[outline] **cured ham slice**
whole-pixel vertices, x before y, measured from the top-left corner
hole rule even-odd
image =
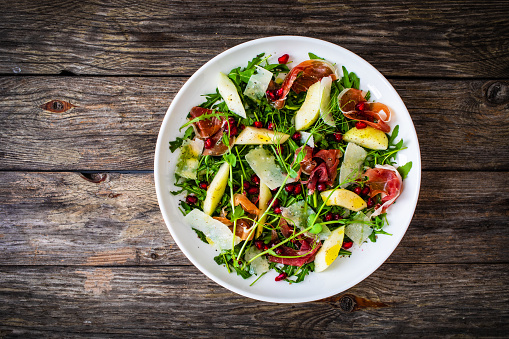
[[[287,265],[296,266],[300,267],[307,263],[314,261],[316,253],[321,246],[321,241],[315,241],[311,238],[307,238],[299,241],[300,245],[299,251],[286,246],[280,246],[281,252],[280,256],[290,256],[295,258],[283,258],[270,255],[268,257],[268,261]]]
[[[194,128],[197,136],[202,139],[206,139],[211,137],[223,128],[224,123],[226,119],[222,117],[217,117],[215,116],[210,118],[197,121],[193,123]],[[195,106],[191,109],[190,114],[192,119],[199,117],[205,114],[212,114],[217,112],[213,111],[213,110]]]
[[[342,155],[341,150],[321,150],[313,155],[313,149],[308,146],[304,146],[305,155],[304,159],[300,162],[300,172],[304,173],[310,176],[307,181],[302,181],[303,184],[306,184],[310,194],[314,192],[318,183],[324,183],[332,186],[337,176],[337,168],[339,164],[339,159]],[[300,152],[301,148],[297,149],[295,157]],[[320,159],[322,160],[315,160]]]
[[[314,156],[315,158],[319,158],[324,161],[327,168],[329,179],[329,185],[332,185],[337,175],[337,168],[339,164],[339,159],[342,155],[340,150],[333,149],[331,150],[321,150],[317,152]]]
[[[374,213],[370,216],[374,217],[385,212],[390,205],[399,197],[402,189],[402,178],[396,168],[390,165],[377,165],[375,168],[367,170],[363,175],[368,177],[367,185],[370,187],[370,196],[373,197],[380,193],[382,205],[374,211]]]
[[[338,97],[338,103],[345,117],[355,120],[361,121],[372,127],[380,130],[386,133],[390,132],[390,126],[386,123],[390,121],[392,113],[391,109],[387,105],[376,102],[367,102],[364,98],[362,91],[352,88],[342,90]],[[361,110],[359,108],[358,103],[364,103]]]
[[[260,213],[260,211],[245,195],[239,194],[235,194],[234,197],[234,205],[237,206],[240,204],[244,211],[250,214],[255,214],[257,217]]]
[[[275,108],[280,109],[284,107],[285,101],[290,89],[298,93],[306,91],[313,84],[319,81],[324,77],[331,76],[332,80],[336,80],[335,67],[328,62],[321,60],[307,60],[294,67],[286,76],[278,93],[278,98],[273,103]]]

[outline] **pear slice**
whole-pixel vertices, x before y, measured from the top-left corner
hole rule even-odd
[[[318,251],[315,257],[314,263],[315,265],[315,272],[322,272],[331,265],[338,256],[339,253],[344,240],[345,228],[346,227],[342,226],[333,231],[329,236],[323,243],[322,247]]]
[[[367,207],[366,202],[358,195],[351,191],[344,189],[338,189],[334,190],[330,190],[324,191],[320,193],[322,200],[324,200],[326,205],[329,206],[334,205],[343,207],[353,211],[358,211],[362,210]]]
[[[279,132],[272,131],[267,129],[248,126],[243,130],[235,140],[235,144],[239,145],[264,144],[273,144],[282,143],[286,142],[290,135]]]
[[[227,106],[230,111],[242,117],[242,118],[246,118],[246,114],[245,111],[244,106],[237,91],[237,89],[235,85],[228,76],[220,72],[219,74],[218,89]]]
[[[206,195],[203,206],[203,212],[208,215],[212,215],[214,211],[219,203],[225,191],[227,184],[229,176],[229,164],[226,162],[221,165],[221,166],[210,184],[207,190]]]
[[[353,142],[359,145],[369,149],[378,150],[384,150],[388,148],[388,140],[387,136],[384,132],[369,126],[361,129],[354,127],[348,131],[343,135],[343,140],[347,142]]]
[[[321,86],[319,81],[310,86],[307,92],[304,102],[301,107],[297,112],[295,116],[295,127],[297,131],[306,129],[313,125],[319,117],[320,113],[320,101],[321,97],[320,86]]]
[[[332,116],[332,113],[330,109],[330,97],[332,81],[332,77],[325,77],[321,79],[320,84],[321,99],[320,100],[320,115],[325,124],[330,126],[335,127],[336,125]]]
[[[256,237],[257,237],[261,234],[263,229],[263,225],[265,222],[267,218],[267,214],[263,215],[267,209],[268,207],[268,203],[272,197],[271,191],[269,187],[262,181],[261,180],[260,185],[259,203],[258,207],[260,210],[260,216],[262,215],[264,216],[259,219],[259,225],[256,232]]]

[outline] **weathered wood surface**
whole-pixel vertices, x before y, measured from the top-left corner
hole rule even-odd
[[[124,1],[22,1],[0,2],[0,253],[0,337],[238,337],[293,337],[302,338],[356,336],[506,337],[509,332],[509,261],[508,240],[509,106],[509,5],[508,1],[367,1],[352,3],[332,1]],[[210,58],[235,45],[256,38],[282,34],[310,36],[341,45],[369,61],[391,81],[410,111],[420,141],[423,169],[421,193],[415,216],[402,242],[384,265],[361,283],[342,294],[317,302],[293,305],[265,303],[245,298],[220,287],[200,273],[180,252],[164,225],[156,200],[152,172],[155,141],[167,107],[187,78]]]
[[[385,264],[367,279],[345,293],[320,301],[302,304],[273,304],[247,299],[220,287],[191,266],[175,267],[77,267],[0,267],[2,282],[0,286],[0,314],[4,315],[0,323],[0,334],[18,336],[70,335],[75,336],[119,336],[140,335],[150,337],[172,336],[179,337],[254,337],[333,338],[351,336],[403,337],[407,336],[432,337],[445,334],[473,337],[506,336],[509,330],[509,318],[507,287],[509,283],[509,274],[504,264],[488,265],[481,264],[453,265]],[[353,313],[343,298],[345,294],[358,301]]]
[[[275,35],[299,35],[316,37],[342,46],[360,55],[388,76],[481,77],[507,78],[509,74],[509,4],[505,1],[393,1],[389,2],[371,1],[348,3],[325,1],[235,1],[234,5],[229,1],[146,1],[138,2],[117,0],[93,2],[71,1],[40,1],[23,0],[6,3],[0,12],[0,74],[57,74],[64,70],[80,74],[116,74],[189,75],[212,57],[235,45],[252,39]]]
[[[155,145],[161,122],[172,99],[187,78],[71,77],[0,77],[0,127],[0,170],[152,170]],[[391,80],[393,84],[403,99],[413,119],[421,146],[424,170],[509,170],[509,148],[504,146],[509,138],[509,81],[473,80]],[[75,106],[63,112],[53,112],[45,105],[55,100],[69,103]]]
[[[38,173],[0,172],[0,196],[4,196],[0,211],[1,222],[0,227],[0,265],[122,265],[189,265],[188,261],[180,251],[172,239],[159,212],[152,174],[104,174],[104,181],[97,183],[90,182],[77,173]],[[388,261],[393,263],[509,263],[509,253],[507,249],[507,227],[509,196],[509,188],[506,184],[508,173],[438,172],[423,172],[422,189],[416,213],[405,237]]]

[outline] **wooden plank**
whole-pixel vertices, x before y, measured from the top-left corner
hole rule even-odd
[[[0,127],[0,170],[152,170],[155,145],[160,125],[169,104],[186,79],[182,78],[66,77],[0,77]],[[408,108],[414,122],[420,142],[424,169],[443,170],[509,170],[509,150],[505,146],[509,137],[509,83],[504,81],[480,81],[392,80],[393,84],[402,97]]]
[[[326,40],[351,50],[370,62],[387,76],[478,77],[509,77],[509,20],[507,16],[509,4],[504,1],[465,2],[449,1],[394,1],[389,4],[384,1],[364,1],[354,6],[340,2],[320,1],[257,1],[236,1],[233,7],[231,1],[150,1],[136,2],[119,0],[103,2],[84,3],[76,0],[63,4],[59,1],[34,2],[29,0],[21,0],[4,5],[0,14],[0,74],[55,74],[66,71],[82,74],[114,74],[189,75],[211,58],[229,48],[252,39],[280,34],[309,36]]]
[[[491,337],[507,335],[509,329],[508,292],[509,276],[507,264],[489,265],[445,265],[385,264],[364,281],[344,293],[322,301],[292,305],[261,302],[239,296],[221,287],[202,275],[193,267],[60,267],[0,267],[0,333],[4,336],[44,336],[50,334],[56,336],[115,336],[140,335],[150,337],[170,336],[175,337],[237,337],[240,333],[260,337],[333,338],[347,336],[446,336]],[[348,299],[357,301],[356,307],[349,307]]]
[[[156,199],[152,174],[105,174],[102,182],[94,183],[86,180],[77,173],[36,173],[0,172],[0,265],[94,265],[107,266],[130,265],[189,265],[189,262],[175,244],[163,222]],[[505,250],[507,246],[507,228],[509,188],[506,184],[507,173],[445,172],[424,172],[420,197],[415,215],[407,233],[389,260],[392,263],[509,263],[509,252]]]

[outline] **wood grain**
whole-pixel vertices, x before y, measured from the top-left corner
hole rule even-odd
[[[161,217],[156,198],[152,174],[126,174],[108,173],[102,182],[92,183],[76,173],[38,173],[0,172],[0,194],[3,198],[0,207],[0,265],[82,265],[105,266],[146,265],[190,265],[188,261],[173,241]],[[394,263],[509,263],[509,252],[505,250],[508,241],[507,232],[507,220],[509,216],[509,187],[505,184],[507,173],[443,172],[424,172],[420,197],[415,215],[406,235],[388,261]]]
[[[179,1],[167,2],[154,0],[139,2],[121,0],[88,2],[76,1],[52,1],[36,2],[25,0],[4,5],[0,14],[0,74],[57,74],[63,71],[79,74],[101,74],[190,75],[211,58],[229,48],[252,39],[276,35],[299,35],[319,38],[347,48],[370,62],[387,76],[461,77],[504,78],[509,77],[509,4],[505,1],[394,1],[389,3],[371,0],[353,4],[327,1],[236,1],[233,7],[231,1]]]
[[[193,267],[175,267],[170,270],[166,267],[111,267],[107,268],[87,267],[0,267],[0,316],[0,332],[5,336],[68,336],[133,336],[140,335],[150,337],[172,336],[181,337],[235,337],[244,334],[254,337],[336,338],[346,336],[369,336],[375,332],[379,336],[438,336],[446,333],[451,336],[486,337],[505,336],[509,328],[508,293],[509,275],[505,265],[444,265],[384,264],[367,279],[344,293],[322,301],[300,304],[275,304],[251,300],[224,289],[207,278]],[[346,295],[364,300],[364,306],[351,313],[343,311],[341,300]]]
[[[0,170],[152,170],[155,145],[162,120],[169,104],[187,78],[71,77],[0,77],[0,126]],[[509,137],[509,82],[502,81],[442,80],[393,80],[392,83],[405,102],[414,122],[420,143],[424,170],[509,170],[509,148],[505,146]],[[55,108],[60,109],[66,102],[75,106],[63,112],[53,112],[41,107],[56,100],[62,102]]]

